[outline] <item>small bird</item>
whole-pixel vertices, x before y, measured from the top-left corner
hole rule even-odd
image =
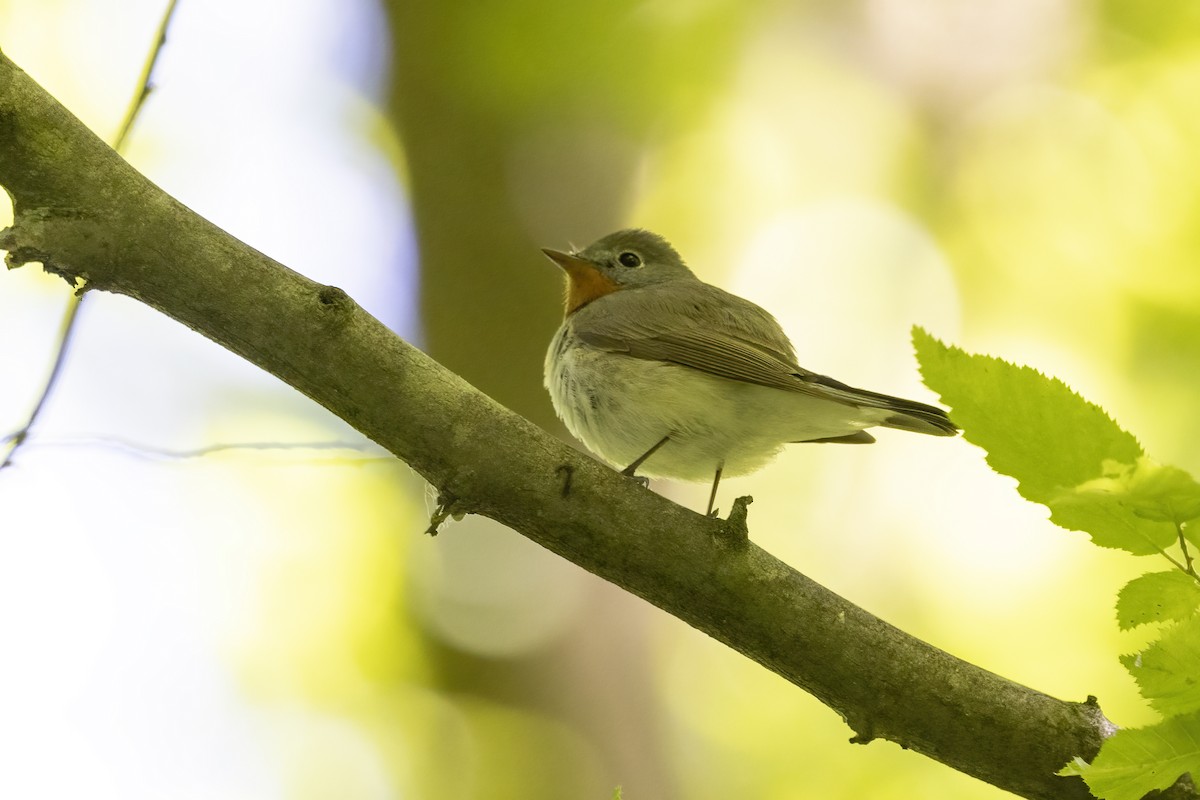
[[[711,517],[720,477],[748,474],[767,464],[787,443],[826,442],[865,444],[876,440],[863,429],[880,426],[940,436],[954,436],[960,431],[943,410],[929,405],[855,388],[798,366],[793,346],[774,317],[758,305],[699,280],[665,238],[643,229],[625,229],[607,235],[579,252],[542,251],[566,272],[565,319],[551,342],[544,365],[544,382],[556,411],[572,435],[625,474],[695,481],[713,479],[707,512]]]

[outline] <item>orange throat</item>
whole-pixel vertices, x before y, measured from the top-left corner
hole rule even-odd
[[[572,266],[566,268],[568,280],[566,289],[565,304],[565,315],[568,316],[589,303],[597,299],[620,289],[620,285],[592,266]]]

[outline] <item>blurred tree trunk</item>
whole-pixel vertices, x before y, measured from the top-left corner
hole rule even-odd
[[[580,243],[618,226],[621,214],[616,187],[632,172],[634,147],[598,147],[583,141],[573,164],[570,132],[556,140],[567,170],[545,189],[554,198],[580,192],[579,214],[554,221],[563,228],[538,241],[529,230],[548,227],[548,220],[520,213],[518,191],[537,192],[536,175],[522,185],[521,163],[536,162],[541,126],[555,122],[553,107],[544,116],[530,113],[528,102],[507,102],[478,58],[477,46],[463,4],[391,0],[387,5],[394,45],[390,107],[405,148],[421,264],[420,306],[425,348],[433,357],[506,406],[550,428],[556,424],[542,384],[542,362],[548,342],[561,319],[562,275],[538,252],[541,246],[565,247],[572,236]],[[553,646],[511,658],[479,657],[431,640],[445,689],[548,715],[578,730],[599,752],[604,780],[637,788],[638,797],[674,797],[655,735],[657,715],[647,677],[642,618],[648,607],[618,599],[619,591],[561,561],[548,568],[572,573],[569,580],[586,582],[591,602]],[[559,798],[596,796],[597,786],[584,786],[570,770],[556,769],[524,777],[531,789],[529,797]],[[527,540],[512,536],[510,564],[522,565],[532,585],[545,580],[544,563]],[[522,38],[521,14],[497,8],[494,36]],[[446,570],[457,567],[453,555],[445,558]],[[602,175],[599,186],[586,180],[587,175]],[[471,13],[487,14],[477,3]]]

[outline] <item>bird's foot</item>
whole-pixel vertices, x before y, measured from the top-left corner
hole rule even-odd
[[[635,474],[637,468],[643,459],[639,460],[625,468],[620,470],[620,474],[628,478],[637,483],[644,488],[648,487],[649,483],[649,478],[643,476],[639,476]]]

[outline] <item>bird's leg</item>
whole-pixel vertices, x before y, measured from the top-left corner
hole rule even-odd
[[[621,474],[632,477],[644,486],[648,485],[648,479],[644,477],[635,477],[635,470],[643,463],[669,440],[670,435],[664,437],[651,447],[648,451],[638,458],[627,467],[621,471]]]
[[[718,463],[716,470],[706,513],[706,516],[714,516],[713,508],[718,487],[723,469],[723,461]]]

